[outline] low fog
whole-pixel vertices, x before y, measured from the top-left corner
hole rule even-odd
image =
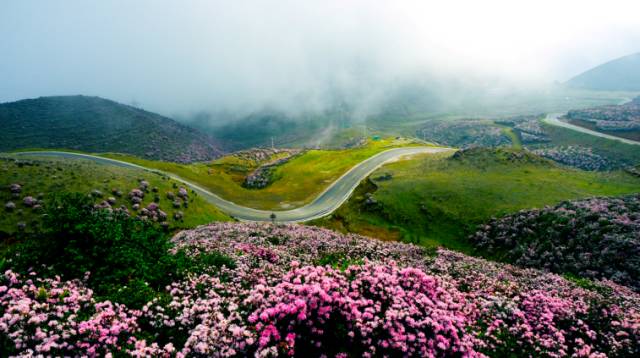
[[[439,99],[454,102],[472,94],[485,93],[499,94],[545,87],[566,79],[602,62],[640,50],[639,4],[633,1],[586,2],[582,1],[452,1],[430,4],[425,1],[354,1],[334,0],[312,1],[53,1],[19,0],[0,4],[0,102],[40,96],[76,94],[94,95],[112,99],[178,118],[185,118],[204,113],[216,113],[236,117],[266,108],[291,113],[321,111],[345,105],[358,117],[379,109],[387,99],[414,89]]]

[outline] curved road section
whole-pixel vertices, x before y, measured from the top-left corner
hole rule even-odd
[[[300,222],[307,221],[325,216],[333,212],[346,201],[361,181],[382,165],[405,156],[426,153],[439,153],[453,150],[449,148],[419,147],[406,147],[390,149],[373,156],[353,167],[339,178],[309,204],[295,209],[284,211],[275,211],[259,210],[239,205],[226,200],[198,185],[183,179],[176,175],[126,162],[87,154],[58,151],[43,151],[10,153],[14,155],[49,156],[91,160],[98,163],[145,170],[151,172],[160,174],[181,182],[195,191],[209,202],[224,212],[240,220],[247,221],[271,221],[271,215],[276,214],[275,222]]]
[[[626,144],[635,145],[640,145],[640,142],[629,139],[619,137],[595,131],[566,122],[559,119],[564,114],[560,113],[555,113],[553,114],[548,114],[543,120],[543,122],[553,125],[595,136],[612,140],[618,141]]]

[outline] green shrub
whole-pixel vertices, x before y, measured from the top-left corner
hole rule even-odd
[[[235,269],[236,265],[232,258],[217,252],[203,252],[194,257],[188,256],[185,251],[182,250],[177,252],[174,256],[176,263],[176,271],[183,274],[190,273],[203,274],[201,273],[211,272],[212,269],[218,269],[224,266],[230,269]]]
[[[169,236],[154,225],[129,216],[125,213],[94,209],[91,199],[81,194],[63,194],[53,199],[46,208],[42,231],[27,238],[9,250],[5,265],[19,272],[35,271],[43,275],[59,275],[66,279],[83,278],[89,273],[86,282],[100,299],[106,299],[125,304],[130,307],[139,308],[162,292],[165,286],[191,272],[203,272],[207,266],[235,268],[234,262],[230,258],[216,253],[203,254],[192,259],[183,254],[173,255],[168,252],[172,246],[169,240]]]
[[[318,260],[314,263],[319,266],[327,266],[344,271],[350,266],[355,265],[362,265],[365,261],[361,258],[355,258],[349,257],[346,253],[340,252],[330,252],[323,254]]]

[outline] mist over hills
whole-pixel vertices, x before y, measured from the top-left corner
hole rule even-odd
[[[574,77],[565,83],[570,87],[593,90],[620,91],[640,91],[640,52],[630,55],[615,59],[593,68]]]
[[[178,162],[190,162],[207,160],[218,157],[222,153],[218,144],[209,136],[197,130],[166,117],[137,108],[98,97],[78,96],[57,96],[23,100],[0,104],[0,151],[5,151],[26,148],[50,148],[79,150],[89,152],[115,152],[131,154],[150,159],[157,159]]]

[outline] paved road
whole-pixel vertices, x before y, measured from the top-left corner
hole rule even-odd
[[[12,153],[12,155],[51,156],[67,158],[75,158],[88,159],[98,163],[140,169],[161,174],[183,183],[195,191],[209,202],[224,212],[240,220],[247,221],[269,221],[272,213],[276,213],[276,221],[283,222],[302,222],[325,216],[336,210],[339,206],[345,202],[361,181],[369,175],[376,169],[386,163],[405,156],[423,153],[438,153],[453,150],[449,148],[417,147],[407,147],[390,149],[371,157],[355,166],[338,179],[310,203],[304,206],[295,209],[284,211],[275,211],[259,210],[242,206],[226,200],[198,185],[183,179],[176,175],[126,162],[87,154],[58,151],[45,151]]]
[[[635,145],[640,145],[640,142],[603,133],[595,131],[569,123],[559,119],[559,117],[563,116],[563,113],[555,113],[549,114],[543,119],[544,122],[552,125],[561,127],[576,131],[587,134],[621,142],[626,144]]]

